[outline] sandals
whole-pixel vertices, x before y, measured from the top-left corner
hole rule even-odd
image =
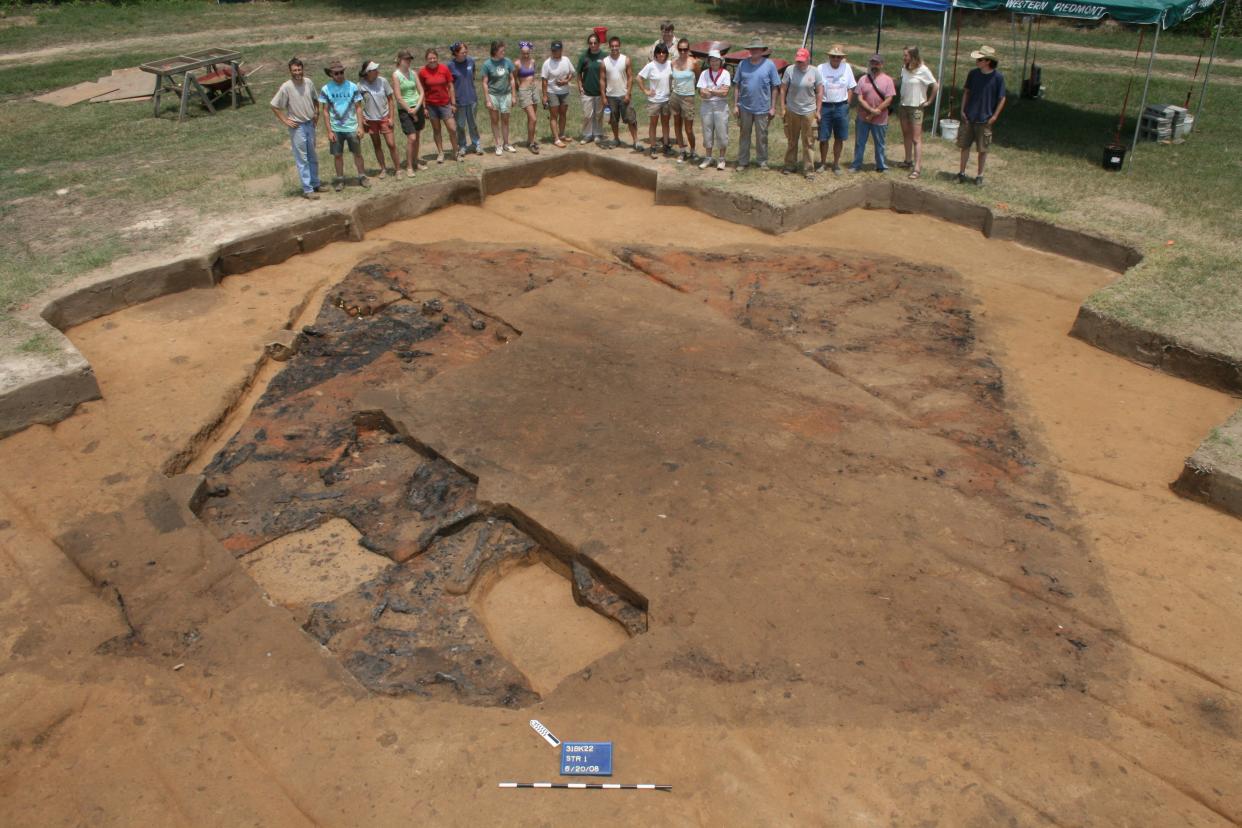
[[[566,148],[566,143],[559,138],[553,141],[553,145],[559,148]]]
[[[910,173],[908,177],[910,179],[920,179],[920,171],[916,170]]]

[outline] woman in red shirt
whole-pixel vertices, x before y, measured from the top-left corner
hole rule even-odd
[[[433,135],[437,150],[436,163],[443,163],[444,157],[441,127],[442,122],[451,138],[455,134],[456,128],[454,116],[456,104],[453,76],[448,67],[439,63],[437,51],[433,48],[425,52],[425,66],[417,72],[425,91],[425,109],[433,128]],[[456,160],[463,161],[463,154],[459,151],[456,155]]]

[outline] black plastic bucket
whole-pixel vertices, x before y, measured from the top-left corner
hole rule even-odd
[[[1110,171],[1120,171],[1123,167],[1127,148],[1119,144],[1110,144],[1105,147],[1103,152],[1102,163],[1105,170]]]

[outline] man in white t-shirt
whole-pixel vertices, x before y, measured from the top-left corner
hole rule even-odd
[[[818,132],[820,162],[816,170],[823,171],[827,168],[827,155],[830,138],[833,146],[833,160],[831,169],[834,174],[841,174],[839,161],[849,129],[849,108],[852,95],[857,84],[851,66],[845,59],[846,55],[841,45],[835,43],[828,51],[828,62],[819,65],[818,69],[823,83],[823,95]]]
[[[705,157],[699,168],[704,170],[713,163],[713,154],[718,170],[726,170],[725,156],[728,143],[729,94],[732,80],[729,71],[725,69],[721,53],[716,48],[708,52],[707,68],[700,74],[696,85],[701,99],[701,117],[704,133]]]
[[[609,120],[613,135],[612,147],[620,147],[619,126],[622,120],[627,124],[635,151],[643,151],[638,144],[637,127],[637,117],[631,102],[632,95],[633,71],[629,57],[621,53],[621,40],[615,36],[609,39],[609,53],[600,63],[601,88],[604,90],[606,106],[610,111]]]
[[[575,75],[572,62],[563,55],[563,43],[559,40],[551,42],[551,56],[543,63],[541,71],[542,95],[543,103],[549,114],[554,146],[565,147],[569,139],[565,135],[570,87]]]
[[[643,82],[643,90],[648,99],[647,112],[649,119],[649,141],[651,157],[656,158],[662,147],[665,152],[670,151],[669,132],[671,85],[671,65],[668,59],[668,49],[661,43],[654,46],[654,59],[640,70],[639,77]],[[656,144],[656,130],[657,120],[661,126],[661,146]]]
[[[303,197],[314,200],[319,198],[318,193],[324,189],[319,178],[316,148],[315,124],[319,116],[318,91],[313,82],[305,78],[303,61],[295,57],[288,62],[290,79],[282,84],[269,104],[280,122],[289,129],[293,157],[301,185]]]

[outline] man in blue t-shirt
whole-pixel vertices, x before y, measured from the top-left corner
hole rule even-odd
[[[345,78],[345,70],[341,62],[335,61],[324,70],[331,80],[320,88],[319,99],[329,140],[330,152],[334,160],[336,178],[332,181],[334,190],[340,192],[343,187],[343,152],[347,144],[354,159],[359,187],[369,187],[361,151],[362,94],[357,84]]]
[[[454,79],[454,88],[457,106],[456,115],[456,134],[459,154],[464,154],[467,149],[467,134],[476,154],[481,154],[481,144],[478,128],[476,124],[477,94],[475,83],[476,60],[468,54],[468,44],[461,42],[454,42],[450,48],[453,59],[447,64]]]
[[[995,49],[986,45],[971,53],[977,65],[966,78],[961,111],[962,119],[957,138],[957,144],[961,151],[958,183],[967,182],[966,170],[972,144],[977,152],[977,173],[973,183],[982,187],[984,169],[992,137],[992,129],[1005,107],[1007,95],[1003,74],[997,71],[998,62]]]
[[[752,128],[755,133],[757,164],[762,169],[766,169],[768,156],[767,133],[770,121],[775,113],[773,93],[781,87],[781,79],[773,62],[765,56],[767,46],[757,39],[747,46],[751,56],[738,64],[733,84],[735,92],[734,113],[739,116],[740,136],[737,170],[745,169],[750,163],[750,145]]]

